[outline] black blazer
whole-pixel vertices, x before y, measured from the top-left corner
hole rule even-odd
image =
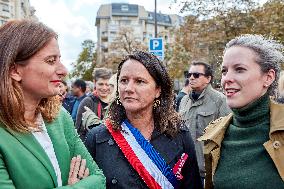
[[[85,143],[88,150],[98,165],[100,169],[102,169],[106,178],[106,184],[107,188],[116,189],[114,188],[125,189],[144,189],[148,188],[147,186],[132,166],[131,166],[105,126],[103,124],[92,129],[87,135]],[[194,189],[203,189],[202,184],[197,163],[194,146],[191,136],[188,129],[182,129],[176,137],[171,138],[154,130],[151,141],[150,142],[160,154],[171,168],[174,166],[181,157],[182,153],[186,152],[189,156],[182,170],[182,175],[185,177],[179,183],[179,188]]]

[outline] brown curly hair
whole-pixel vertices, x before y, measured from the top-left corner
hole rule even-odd
[[[157,57],[147,52],[141,51],[135,51],[134,53],[126,56],[118,66],[117,77],[117,86],[122,67],[125,62],[130,59],[138,61],[146,68],[149,73],[154,79],[156,83],[161,89],[161,94],[159,98],[160,102],[160,105],[153,109],[153,115],[155,124],[155,128],[160,132],[168,135],[173,137],[179,132],[181,124],[181,120],[178,114],[175,110],[173,105],[174,99],[173,86],[172,81],[165,67]],[[121,130],[121,124],[126,118],[126,113],[124,108],[120,102],[118,95],[118,88],[116,91],[116,97],[110,106],[107,117],[112,123],[114,130]]]
[[[19,82],[13,80],[10,76],[10,71],[15,64],[26,64],[27,60],[44,47],[51,39],[56,38],[57,40],[57,34],[51,29],[39,22],[28,20],[14,20],[8,22],[0,27],[0,81],[1,79],[0,88],[0,120],[4,125],[4,127],[20,132],[31,132],[30,128],[33,124],[26,121],[24,117],[25,109],[22,88]],[[41,112],[44,119],[50,122],[55,118],[59,111],[61,106],[59,98],[55,96],[53,97],[42,99],[37,108],[36,113]]]

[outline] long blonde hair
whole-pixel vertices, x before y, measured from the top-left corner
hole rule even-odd
[[[23,92],[20,83],[12,79],[10,75],[11,68],[16,64],[26,64],[27,60],[40,50],[53,38],[57,38],[57,34],[51,29],[39,22],[28,20],[14,20],[8,22],[0,27],[0,81],[0,120],[4,125],[4,127],[20,132],[30,132],[30,123],[27,123],[24,117],[25,109],[24,105]],[[42,99],[36,111],[38,114],[40,111],[44,119],[50,122],[55,118],[59,111],[60,107],[60,100],[56,97],[52,97],[50,98]]]

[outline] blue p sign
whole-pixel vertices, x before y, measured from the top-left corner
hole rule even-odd
[[[163,42],[162,38],[152,38],[151,40],[150,38],[149,45],[149,50],[152,51],[162,51],[163,49]]]
[[[164,53],[163,40],[162,38],[151,38],[149,41],[149,52],[153,54],[159,58],[159,59],[163,61],[164,57]]]

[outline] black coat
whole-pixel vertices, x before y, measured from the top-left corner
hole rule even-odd
[[[105,126],[106,125],[100,125],[100,126],[93,128],[87,135],[85,143],[88,150],[98,165],[103,171],[106,178],[106,184],[107,188],[132,189],[141,189],[148,188],[139,175],[129,163]],[[181,131],[176,137],[172,139],[169,137],[154,130],[151,141],[150,142],[153,146],[160,154],[171,168],[174,166],[181,157],[184,152],[188,154],[189,156],[182,170],[182,175],[185,177],[179,183],[179,188],[194,189],[199,189],[203,188],[202,185],[195,153],[194,145],[189,132],[187,129]]]

